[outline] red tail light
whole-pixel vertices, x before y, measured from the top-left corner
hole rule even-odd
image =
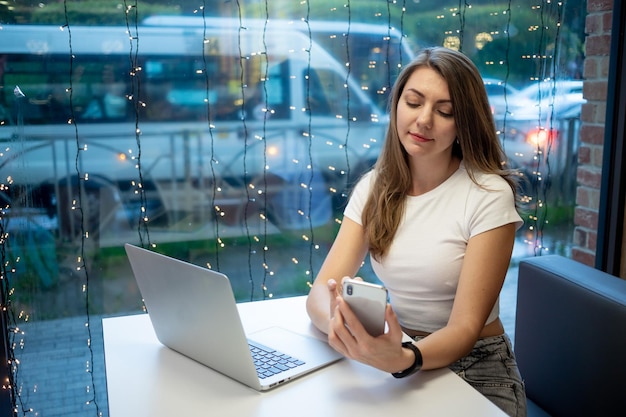
[[[552,143],[558,137],[558,133],[556,129],[536,128],[528,132],[526,136],[526,142],[536,148],[545,148]]]

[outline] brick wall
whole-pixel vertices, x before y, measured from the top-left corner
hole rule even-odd
[[[613,1],[605,0],[587,0],[586,32],[583,94],[588,102],[583,106],[581,116],[582,122],[578,160],[576,205],[574,223],[574,246],[572,250],[572,259],[594,267],[595,261],[602,165],[602,155],[604,139],[609,62]]]

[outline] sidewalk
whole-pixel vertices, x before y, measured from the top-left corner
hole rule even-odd
[[[88,341],[89,337],[85,317],[72,318],[30,323],[19,326],[25,335],[22,349],[15,348],[15,357],[19,362],[17,379],[20,396],[17,403],[20,416],[24,410],[32,410],[32,415],[40,417],[108,417],[108,411],[101,317],[91,317],[90,324],[92,337],[90,350]],[[18,346],[22,343],[17,336],[15,342]],[[93,351],[93,362],[91,357]]]

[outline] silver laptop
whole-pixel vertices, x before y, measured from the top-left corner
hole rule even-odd
[[[211,270],[128,244],[125,248],[135,277],[157,337],[162,344],[219,372],[259,391],[267,390],[336,361],[343,357],[325,342],[278,327],[272,327],[255,333],[249,337],[245,335],[230,282],[225,275]]]

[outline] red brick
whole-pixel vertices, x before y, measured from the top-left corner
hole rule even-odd
[[[603,25],[604,31],[610,33],[612,30],[612,24],[613,16],[612,12],[602,13]]]
[[[599,63],[597,59],[593,57],[589,57],[585,59],[583,67],[583,76],[586,80],[593,79],[597,78],[599,73]]]
[[[591,35],[586,38],[585,47],[585,53],[587,56],[596,55],[601,56],[610,54],[610,35]]]
[[[602,56],[604,57],[599,57],[598,56],[600,69],[599,68],[600,73],[599,78],[606,79],[608,80],[608,78],[610,67],[610,57],[606,56]]]
[[[584,82],[583,89],[583,96],[588,100],[597,100],[606,101],[607,95],[607,88],[608,82],[603,80],[595,81],[588,80]]]
[[[596,252],[597,246],[597,232],[593,231],[588,234],[587,245],[587,247],[595,252]]]
[[[589,35],[596,35],[607,34],[611,33],[612,29],[612,21],[613,17],[612,12],[599,12],[597,13],[591,13],[586,16],[585,23],[585,33]]]
[[[594,144],[599,145],[603,145],[604,141],[604,133],[605,131],[604,126],[594,126],[583,124],[580,131],[580,137],[581,143]]]
[[[595,122],[604,125],[606,124],[606,112],[607,110],[606,101],[601,101],[594,104]]]
[[[599,204],[600,190],[595,188],[584,186],[578,186],[576,194],[576,205],[585,208],[597,211],[599,210]]]
[[[576,202],[575,202],[577,206],[586,207],[590,207],[590,201],[588,188],[579,186],[576,190]]]
[[[591,250],[596,251],[597,247],[597,232],[588,230],[581,228],[575,228],[573,235],[573,243],[577,246]]]
[[[577,172],[577,180],[580,185],[587,186],[599,189],[601,185],[601,172],[599,169],[587,166],[579,166]]]
[[[593,267],[595,267],[595,252],[585,251],[580,248],[572,248],[572,259],[583,264]]]
[[[579,206],[585,207],[589,207],[589,194],[585,188],[581,187],[576,187],[576,205]]]
[[[594,211],[580,207],[575,208],[574,220],[576,225],[590,229],[596,230],[598,225],[598,213]]]
[[[587,3],[587,10],[589,13],[603,11],[613,10],[613,0],[588,0]]]
[[[578,155],[578,163],[581,165],[587,164],[591,162],[591,156],[592,152],[591,148],[582,144],[581,144],[579,148]]]
[[[581,228],[576,228],[574,229],[573,238],[573,243],[575,246],[586,247],[587,245],[587,241],[588,231]]]
[[[606,113],[606,101],[588,101],[587,103],[583,104],[581,112],[580,120],[585,123],[592,124],[605,125]]]
[[[595,118],[595,114],[593,106],[590,102],[586,102],[588,103],[583,104],[581,109],[581,113],[580,120],[583,122],[588,122],[593,123]]]
[[[590,201],[588,207],[593,210],[598,211],[599,211],[600,207],[600,191],[599,187],[594,189],[590,189],[589,191],[589,195]]]
[[[601,168],[603,164],[603,146],[595,146],[592,148],[592,165]]]
[[[590,34],[601,34],[603,31],[603,14],[597,13],[595,14],[590,14],[586,16],[585,27],[585,33]]]

